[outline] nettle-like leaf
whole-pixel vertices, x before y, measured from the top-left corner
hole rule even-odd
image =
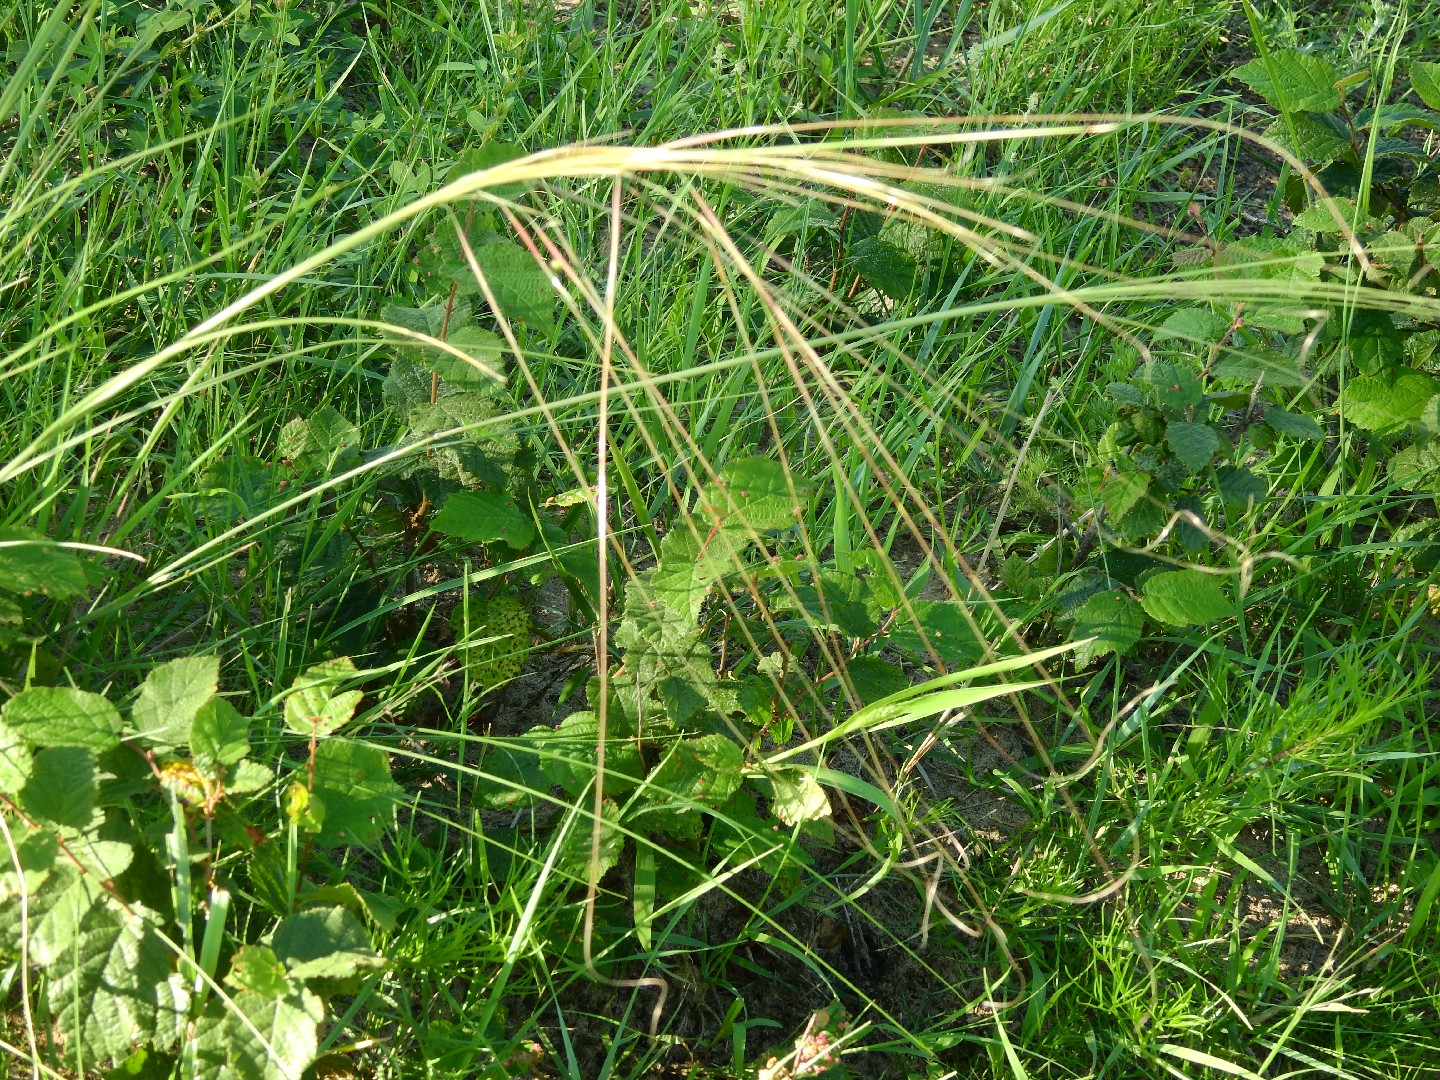
[[[383,967],[386,960],[375,952],[369,934],[361,923],[345,907],[311,908],[286,917],[271,935],[270,946],[276,958],[285,965],[291,977],[300,980],[315,978],[338,979]]]
[[[29,780],[19,794],[20,805],[28,815],[68,829],[83,830],[91,826],[98,789],[94,752],[86,748],[71,746],[51,746],[35,752]]]
[[[513,496],[503,491],[469,491],[452,494],[430,524],[435,531],[472,542],[483,543],[502,543],[514,549],[522,549],[534,539],[535,529],[530,516],[522,511]]]
[[[1076,662],[1082,666],[1107,653],[1114,653],[1120,656],[1128,655],[1139,641],[1144,626],[1144,614],[1140,605],[1122,589],[1099,591],[1087,599],[1075,612],[1071,640],[1081,641],[1088,638],[1096,639],[1078,647],[1075,652]]]
[[[1192,473],[1200,471],[1211,461],[1221,444],[1219,432],[1210,425],[1173,420],[1166,425],[1166,442],[1175,455]]]
[[[743,567],[743,555],[748,544],[747,537],[729,530],[719,530],[699,538],[683,525],[668,533],[661,542],[660,564],[645,575],[646,585],[655,598],[692,622],[698,620],[705,600],[717,581]]]
[[[729,462],[721,469],[717,483],[707,485],[701,495],[700,504],[707,520],[721,525],[725,528],[760,534],[793,526],[802,518],[807,491],[779,462],[768,458],[752,457]]]
[[[320,743],[315,754],[314,793],[321,797],[327,809],[323,827],[317,838],[318,842],[327,846],[356,844],[374,847],[385,830],[393,826],[397,802],[404,792],[391,778],[388,755],[380,749],[344,739],[330,738]]]
[[[217,1080],[299,1080],[318,1052],[318,1024],[324,1017],[322,1000],[307,989],[290,983],[288,993],[275,995],[241,991],[226,1002],[213,1001],[196,1026],[195,1048],[206,1075]]]
[[[583,880],[591,861],[593,822],[588,816],[581,816],[568,831],[556,859],[557,868]],[[621,811],[614,800],[607,798],[603,801],[599,825],[598,873],[603,874],[619,863],[624,849],[626,835],[621,826]]]
[[[1351,424],[1377,434],[1392,433],[1419,419],[1425,405],[1440,389],[1440,381],[1430,374],[1407,368],[1400,368],[1380,375],[1356,378],[1347,382],[1340,401],[1343,417]]]
[[[436,304],[422,309],[389,305],[381,309],[381,318],[386,322],[444,343],[475,362],[456,356],[447,349],[408,337],[396,337],[394,344],[398,353],[411,364],[440,377],[448,388],[473,389],[491,384],[502,371],[506,345],[498,335],[477,325],[467,300],[458,300],[452,304]],[[428,403],[432,382],[422,376],[405,385],[403,367],[395,388],[409,405]]]
[[[1297,438],[1317,441],[1323,439],[1324,433],[1317,421],[1308,414],[1293,412],[1277,406],[1270,406],[1266,411],[1263,418],[1266,425],[1279,434]]]
[[[1145,612],[1160,622],[1177,627],[1212,624],[1234,614],[1234,606],[1218,577],[1196,570],[1181,570],[1154,574],[1143,583],[1141,601]]]
[[[193,720],[189,741],[195,766],[213,775],[216,767],[234,765],[249,754],[248,720],[228,702],[215,696],[200,707]]]
[[[343,471],[360,464],[361,435],[359,429],[329,405],[320,407],[306,416],[293,419],[282,428],[277,448],[277,455],[299,474],[308,477]]]
[[[828,796],[811,771],[802,767],[780,767],[767,770],[760,779],[769,790],[771,810],[780,821],[791,827],[804,823],[830,818],[832,811]]]
[[[102,695],[65,687],[32,687],[11,698],[0,711],[0,719],[8,729],[32,745],[59,747],[82,747],[101,752],[119,745],[122,720],[116,708]]]
[[[310,667],[294,681],[291,692],[285,700],[284,712],[286,727],[291,731],[304,736],[322,736],[332,734],[350,721],[363,698],[363,690],[337,692],[336,685],[354,678],[357,673],[354,663],[346,656]]]
[[[981,656],[984,649],[964,605],[958,602],[919,600],[899,608],[889,630],[884,634],[886,643],[927,663],[937,659],[951,667],[968,664]]]
[[[813,583],[794,586],[774,597],[773,606],[777,611],[804,611],[807,623],[812,627],[836,631],[850,638],[863,639],[871,637],[879,628],[876,613],[865,601],[863,586],[857,577],[823,568],[815,577]]]
[[[1339,118],[1328,114],[1319,115],[1301,112],[1278,119],[1265,128],[1264,135],[1304,161],[1317,165],[1326,164],[1345,155],[1351,148],[1348,130]]]
[[[1101,483],[1101,496],[1110,517],[1116,520],[1124,517],[1147,492],[1152,478],[1148,473],[1118,469],[1109,473]]]
[[[852,268],[871,287],[885,296],[897,300],[905,299],[914,291],[921,270],[913,254],[877,235],[863,238],[852,244],[847,252],[847,259]]]
[[[1176,415],[1182,414],[1186,410],[1200,405],[1204,399],[1203,388],[1198,376],[1190,367],[1180,364],[1154,362],[1147,365],[1142,374],[1143,381],[1152,387],[1159,405],[1170,413]]]
[[[292,992],[295,988],[284,965],[268,945],[242,945],[235,953],[225,979],[226,983],[240,990],[264,997],[277,997]]]
[[[1324,112],[1340,108],[1342,96],[1337,86],[1340,76],[1333,64],[1323,57],[1310,53],[1289,50],[1271,53],[1268,57],[1255,58],[1232,73],[1277,108],[1285,112]]]
[[[740,786],[744,762],[742,748],[732,739],[719,733],[679,741],[652,771],[646,782],[659,800],[701,803],[714,807],[727,800]]]
[[[529,611],[519,599],[513,596],[503,595],[483,601],[476,598],[454,610],[451,617],[461,658],[470,677],[488,690],[519,677],[530,652],[532,623]]]
[[[1264,501],[1268,494],[1269,487],[1267,482],[1248,469],[1242,467],[1226,465],[1217,468],[1215,473],[1218,489],[1222,502],[1226,507],[1243,512],[1247,512]]]
[[[538,750],[542,770],[550,783],[560,787],[571,797],[579,796],[593,782],[597,771],[596,745],[600,735],[598,719],[592,711],[580,711],[569,716],[556,728],[537,726],[527,731],[527,741]],[[632,738],[613,738],[606,745],[606,767],[605,792],[616,798],[634,789],[643,777],[644,769],[637,742]]]
[[[132,724],[141,734],[161,747],[173,747],[187,744],[190,740],[192,724],[198,711],[218,690],[219,660],[214,656],[180,658],[160,665],[149,672],[131,709]]]
[[[1410,65],[1409,73],[1412,87],[1424,103],[1432,109],[1440,110],[1440,63],[1417,61]]]
[[[862,706],[867,705],[905,689],[909,684],[909,679],[902,668],[897,665],[873,656],[859,656],[847,661],[845,665],[845,681]]]
[[[29,745],[9,724],[0,719],[0,793],[17,794],[28,781],[33,769],[33,755]]]
[[[0,591],[21,595],[39,594],[59,599],[66,599],[83,594],[88,585],[83,563],[75,554],[28,528],[0,528]]]

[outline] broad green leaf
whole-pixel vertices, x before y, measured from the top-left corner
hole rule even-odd
[[[1409,73],[1412,87],[1424,103],[1431,108],[1440,110],[1440,62],[1414,61],[1410,66]]]
[[[905,299],[914,291],[919,275],[919,267],[913,255],[879,236],[870,236],[853,243],[847,253],[847,258],[854,271],[860,275],[868,285],[887,297],[898,300]]]
[[[482,543],[502,543],[513,549],[521,549],[530,543],[535,534],[531,518],[520,509],[513,496],[503,491],[476,491],[453,493],[431,523],[435,531],[467,541]]]
[[[191,728],[190,741],[193,760],[199,769],[213,773],[216,767],[234,765],[249,754],[248,720],[223,698],[213,697],[202,706],[196,714]]]
[[[811,771],[803,767],[784,767],[767,770],[763,775],[770,789],[770,809],[785,825],[793,827],[799,824],[830,817],[832,812],[828,796]]]
[[[1206,424],[1172,420],[1166,425],[1166,441],[1178,460],[1184,464],[1192,473],[1199,471],[1209,463],[1220,446],[1220,435],[1214,428]]]
[[[486,689],[497,687],[520,676],[530,651],[532,623],[528,609],[516,596],[500,595],[484,601],[476,597],[454,609],[450,620],[456,635],[456,649],[470,678]]]
[[[1101,496],[1107,512],[1113,521],[1123,518],[1145,494],[1151,481],[1151,476],[1144,472],[1117,469],[1109,473],[1101,483]]]
[[[181,980],[172,976],[173,954],[154,932],[154,916],[140,904],[131,904],[126,912],[108,898],[88,910],[72,943],[48,966],[47,999],[57,1032],[66,1038],[69,1060],[81,1058],[93,1063],[128,1054],[154,1037],[162,1049],[173,1042],[183,1024],[190,1000]]]
[[[337,731],[351,720],[363,697],[362,690],[336,691],[337,684],[353,679],[358,672],[354,664],[347,656],[314,665],[294,680],[291,694],[285,699],[284,715],[287,729],[304,736],[325,736]]]
[[[492,385],[503,370],[504,342],[498,335],[477,325],[466,300],[450,306],[448,322],[446,318],[446,304],[437,304],[424,308],[389,306],[382,308],[381,317],[386,323],[434,339],[461,353],[462,357],[441,346],[398,335],[393,339],[401,360],[424,369],[423,375],[392,363],[391,378],[387,378],[387,395],[405,405],[428,403],[433,384],[430,374],[438,374],[442,380],[442,390],[455,387],[472,388]]]
[[[82,561],[69,550],[58,546],[32,530],[20,528],[0,528],[0,590],[20,595],[40,594],[63,600],[83,594],[88,585]]]
[[[227,774],[225,786],[227,791],[232,794],[243,794],[258,791],[269,785],[274,780],[274,774],[269,768],[257,762],[242,758]]]
[[[557,866],[580,880],[584,880],[591,860],[593,821],[588,814],[581,814],[568,830],[555,862]],[[626,833],[620,828],[621,814],[616,802],[608,798],[603,801],[599,827],[599,858],[598,873],[603,874],[619,863],[626,842]],[[698,815],[690,814],[693,819],[699,822]],[[651,820],[651,815],[646,815],[644,820]]]
[[[299,474],[307,477],[349,469],[361,463],[361,435],[359,429],[331,406],[326,405],[318,408],[305,417],[298,417],[287,423],[281,431],[277,451],[279,457]]]
[[[1104,590],[1093,595],[1076,610],[1071,639],[1082,643],[1076,648],[1076,663],[1083,666],[1108,653],[1114,653],[1121,656],[1128,655],[1140,639],[1144,621],[1142,608],[1123,590]],[[1096,640],[1085,642],[1089,637]]]
[[[176,659],[152,669],[142,685],[138,696],[131,710],[131,722],[138,732],[161,747],[183,746],[189,742],[193,721],[198,711],[218,691],[219,661],[214,655]]]
[[[571,713],[557,728],[538,726],[527,731],[527,740],[537,749],[545,776],[572,797],[578,796],[593,782],[597,769],[598,719],[592,711]],[[644,775],[645,770],[637,743],[631,739],[612,739],[606,746],[606,794],[617,797],[634,789]]]
[[[539,265],[529,251],[513,242],[486,243],[472,251],[498,306],[497,315],[508,321],[518,320],[547,333],[555,327],[555,311],[559,295],[546,268]],[[462,270],[461,287],[484,295],[468,261]]]
[[[1143,380],[1152,386],[1161,407],[1176,413],[1200,405],[1204,397],[1202,384],[1194,371],[1186,365],[1153,362],[1144,369]]]
[[[90,749],[74,746],[61,746],[42,749],[35,753],[30,779],[20,793],[20,804],[27,814],[65,828],[82,830],[90,825],[98,790],[94,754]]]
[[[1340,77],[1334,66],[1325,57],[1291,50],[1272,52],[1268,57],[1255,59],[1237,69],[1232,73],[1282,112],[1325,112],[1340,108],[1343,99],[1336,85]]]
[[[9,729],[32,745],[82,747],[102,752],[119,745],[122,720],[116,708],[101,695],[65,687],[33,687],[12,697],[0,712],[0,718]]]
[[[270,944],[276,958],[285,964],[293,978],[303,980],[313,978],[344,978],[365,970],[373,970],[384,966],[385,960],[375,952],[369,934],[358,920],[342,906],[304,910],[283,919],[272,936]]]
[[[1350,423],[1365,430],[1380,434],[1392,433],[1419,418],[1426,402],[1440,390],[1440,381],[1430,374],[1406,368],[1401,368],[1379,375],[1352,379],[1346,385],[1341,397],[1342,416]]]
[[[1176,339],[1191,347],[1207,345],[1220,341],[1225,335],[1231,320],[1210,308],[1191,306],[1181,308],[1168,315],[1155,331],[1157,342],[1169,338]]]
[[[900,666],[872,656],[860,656],[847,661],[845,667],[845,678],[861,705],[870,704],[903,689],[909,685],[909,679]]]
[[[1315,440],[1323,439],[1324,433],[1317,421],[1308,414],[1293,412],[1277,406],[1271,406],[1264,413],[1264,423],[1279,434],[1302,439]]]
[[[28,781],[33,768],[33,757],[29,745],[8,723],[0,722],[0,792],[12,795],[18,794]]]
[[[289,977],[286,969],[269,946],[249,944],[241,946],[236,952],[224,982],[237,989],[262,997],[276,998],[292,993],[297,989]]]
[[[709,520],[731,529],[762,534],[768,531],[787,528],[796,524],[801,518],[807,495],[807,487],[791,476],[779,462],[769,458],[753,457],[728,462],[721,470],[718,483],[707,485],[701,495],[700,506]]]
[[[1355,365],[1365,375],[1385,375],[1405,361],[1405,343],[1388,314],[1384,312],[1361,310],[1352,314],[1346,340]]]
[[[1210,371],[1215,380],[1252,386],[1259,381],[1272,388],[1299,388],[1309,384],[1310,379],[1293,360],[1274,350],[1255,349],[1242,352],[1227,351],[1218,358]]]
[[[1141,603],[1147,613],[1158,621],[1176,627],[1210,624],[1234,615],[1235,609],[1218,577],[1196,570],[1182,570],[1158,573],[1143,583]]]
[[[489,169],[526,156],[526,151],[520,147],[509,143],[493,141],[462,151],[446,176],[446,183],[453,182],[463,176]],[[514,199],[524,191],[524,185],[517,183],[499,185],[485,189],[491,194],[504,199]]]
[[[1333,116],[1302,113],[1294,113],[1275,121],[1264,130],[1264,135],[1285,148],[1300,159],[1317,167],[1326,164],[1347,153],[1351,146],[1344,124]]]
[[[860,598],[862,589],[856,577],[825,569],[817,575],[813,584],[799,585],[776,596],[772,603],[776,611],[803,611],[807,623],[814,629],[832,629],[850,638],[865,639],[873,635],[879,628],[874,611]]]
[[[358,844],[373,847],[384,832],[394,825],[396,803],[404,792],[391,778],[388,755],[380,749],[340,738],[330,738],[320,743],[316,751],[314,774],[314,792],[322,798],[327,808],[324,826],[317,840],[327,846]]]
[[[704,602],[715,582],[743,567],[743,555],[748,541],[744,535],[732,530],[717,530],[698,538],[683,523],[667,534],[661,542],[660,564],[647,574],[647,582],[655,597],[692,622],[698,619]]]
[[[970,663],[985,651],[964,605],[960,602],[919,600],[899,608],[885,636],[886,643],[927,663],[942,662],[948,666]]]
[[[203,1075],[230,1080],[301,1080],[306,1067],[314,1060],[318,1049],[317,1026],[324,1016],[322,1000],[305,988],[284,996],[257,995],[243,990],[226,1003],[213,1001],[196,1025],[195,1044]]]
[[[534,805],[538,797],[547,795],[552,783],[542,765],[540,757],[529,739],[523,737],[490,744],[486,749],[475,790],[475,800],[490,809],[511,810]]]
[[[1219,492],[1222,502],[1228,507],[1245,512],[1264,501],[1268,494],[1268,483],[1247,468],[1227,465],[1217,468],[1215,473]]]
[[[650,775],[646,785],[654,789],[656,799],[717,805],[728,799],[740,785],[743,762],[742,748],[727,736],[715,734],[679,741]]]
[[[1409,446],[1395,452],[1389,459],[1386,466],[1386,475],[1393,482],[1410,490],[1423,490],[1431,485],[1435,477],[1440,474],[1440,443],[1431,442],[1421,446]]]

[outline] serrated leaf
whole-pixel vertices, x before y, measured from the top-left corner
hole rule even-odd
[[[213,697],[198,710],[192,724],[190,742],[194,764],[203,771],[213,772],[217,766],[227,766],[237,763],[249,753],[248,720],[223,698]]]
[[[327,808],[324,826],[316,841],[327,846],[355,844],[374,846],[384,832],[393,826],[397,802],[404,792],[391,778],[388,755],[380,749],[344,739],[331,738],[319,743],[315,757],[314,792],[322,798]]]
[[[769,769],[763,776],[770,790],[770,808],[779,820],[789,827],[830,817],[832,812],[828,796],[812,772],[802,767]]]
[[[1101,496],[1110,517],[1115,520],[1123,518],[1145,494],[1151,482],[1151,477],[1148,473],[1135,471],[1114,470],[1105,477],[1101,485]]]
[[[188,744],[194,718],[198,711],[218,690],[219,660],[214,656],[177,658],[153,669],[147,676],[131,709],[131,721],[138,732],[159,746],[173,747]]]
[[[1324,433],[1316,420],[1307,414],[1293,412],[1277,406],[1271,406],[1265,411],[1264,418],[1266,425],[1279,434],[1297,438],[1319,440],[1324,437]]]
[[[1209,463],[1220,446],[1220,434],[1210,425],[1171,420],[1166,427],[1166,442],[1177,458],[1193,473],[1199,471]]]
[[[1392,482],[1409,490],[1422,490],[1433,488],[1435,479],[1440,473],[1440,443],[1431,442],[1421,446],[1408,446],[1394,453],[1386,463],[1386,475]]]
[[[295,993],[279,997],[264,996],[242,991],[225,1003],[214,1002],[196,1025],[195,1047],[205,1075],[242,1080],[299,1080],[318,1052],[317,1026],[324,1016],[322,1000],[308,990],[301,989]]]
[[[585,878],[592,857],[592,835],[594,822],[588,815],[580,817],[570,829],[557,857],[557,865],[581,880]],[[599,824],[598,873],[602,875],[620,862],[627,835],[620,827],[621,817],[620,809],[614,801],[607,798],[603,802]],[[655,820],[653,815],[646,814],[645,821]],[[690,814],[691,818],[698,822],[698,815]]]
[[[354,663],[346,656],[314,665],[294,680],[291,693],[285,700],[284,712],[286,727],[291,731],[307,737],[328,735],[338,730],[351,720],[363,697],[362,690],[337,691],[337,684],[354,678],[357,673]]]
[[[1333,207],[1330,200],[1315,203],[1294,218],[1294,224],[1304,229],[1324,235],[1341,234],[1347,231],[1347,224],[1356,220],[1355,200],[1341,198],[1333,200]]]
[[[909,684],[909,678],[900,666],[873,656],[860,656],[848,660],[845,665],[845,680],[861,706],[872,703],[906,688]]]
[[[269,785],[274,780],[274,774],[271,769],[255,761],[245,759],[238,762],[228,773],[225,785],[226,791],[232,794],[244,794],[258,791]]]
[[[523,737],[493,743],[486,748],[475,790],[475,800],[491,810],[512,810],[534,805],[536,798],[550,792],[551,782],[544,769],[539,755],[529,739]]]
[[[737,531],[719,530],[699,539],[683,525],[669,532],[662,540],[659,565],[646,575],[646,584],[656,598],[691,622],[698,619],[705,600],[715,583],[725,576],[743,567],[742,555],[749,541]]]
[[[1075,652],[1076,662],[1083,667],[1106,653],[1114,653],[1120,656],[1128,655],[1139,641],[1144,623],[1142,608],[1125,591],[1116,589],[1098,592],[1087,599],[1075,612],[1071,639],[1079,642],[1091,637],[1095,640],[1079,646]]]
[[[1384,375],[1405,361],[1405,343],[1388,314],[1381,312],[1362,310],[1353,313],[1346,339],[1352,360],[1364,375]]]
[[[1236,466],[1227,465],[1216,468],[1216,476],[1219,493],[1222,501],[1226,506],[1245,512],[1264,501],[1268,494],[1268,483],[1248,469]]]
[[[1156,340],[1176,339],[1193,348],[1218,342],[1224,337],[1231,321],[1210,308],[1190,306],[1180,308],[1168,315],[1155,331]]]
[[[288,975],[286,969],[269,946],[248,944],[240,946],[232,959],[230,968],[225,977],[225,983],[237,989],[261,997],[276,998],[295,992],[297,988]]]
[[[86,914],[72,943],[50,968],[46,995],[57,1032],[66,1038],[68,1055],[94,1063],[125,1055],[153,1039],[162,1048],[175,1042],[190,1002],[182,983],[171,976],[173,954],[154,932],[154,917],[141,904],[131,904],[126,912],[108,900],[91,908]]]
[[[1141,603],[1146,613],[1167,625],[1179,627],[1214,623],[1234,614],[1234,606],[1217,577],[1197,570],[1182,570],[1158,573],[1147,579],[1142,587]]]
[[[21,528],[0,528],[0,590],[20,595],[39,594],[64,599],[83,594],[88,585],[82,561],[69,550],[58,546],[33,530]]]
[[[888,644],[928,663],[939,661],[951,667],[968,663],[978,658],[984,651],[964,605],[958,602],[920,600],[899,608],[885,637]]]
[[[509,242],[497,242],[482,245],[473,249],[473,254],[498,307],[496,314],[508,321],[518,320],[546,332],[554,329],[558,293],[551,280],[551,273],[539,264],[525,248]],[[462,287],[481,294],[479,282],[467,260],[459,279]]]
[[[575,798],[593,783],[597,770],[598,719],[592,711],[581,711],[570,715],[557,728],[538,726],[526,732],[527,740],[538,752],[543,772],[550,782]],[[618,797],[634,789],[643,777],[645,770],[635,739],[612,739],[606,746],[606,794]]]
[[[1272,52],[1268,58],[1258,58],[1236,69],[1233,74],[1274,106],[1284,112],[1325,112],[1340,108],[1342,97],[1336,85],[1340,78],[1334,66],[1322,56],[1290,50]]]
[[[913,255],[879,236],[870,236],[855,242],[847,252],[847,259],[853,269],[868,285],[888,298],[899,300],[908,297],[915,289],[919,274],[919,267]]]
[[[1204,397],[1203,388],[1198,377],[1193,370],[1184,365],[1155,362],[1147,365],[1142,374],[1143,380],[1153,387],[1158,401],[1162,408],[1178,412],[1200,405]]]
[[[293,978],[303,980],[313,978],[344,978],[365,970],[375,970],[385,965],[385,959],[375,952],[369,934],[355,917],[341,906],[306,910],[286,917],[274,931],[270,944],[276,958],[284,964]]]
[[[1393,433],[1419,418],[1426,402],[1440,390],[1440,380],[1426,373],[1406,368],[1399,368],[1381,375],[1351,379],[1346,385],[1340,400],[1342,415],[1346,421],[1365,430],[1380,434]]]
[[[1261,349],[1244,352],[1227,351],[1218,358],[1211,371],[1212,377],[1218,380],[1243,383],[1249,385],[1262,381],[1268,387],[1296,388],[1308,385],[1311,379],[1294,362],[1277,351]]]
[[[744,761],[741,747],[727,736],[716,734],[679,741],[647,778],[647,786],[655,789],[655,797],[662,801],[697,802],[714,806],[726,800],[739,788]]]
[[[718,483],[707,485],[701,495],[700,506],[710,521],[726,528],[762,534],[768,531],[787,528],[796,524],[800,519],[807,494],[807,487],[792,477],[778,461],[760,456],[730,461],[720,471]]]
[[[24,787],[30,776],[33,768],[33,756],[29,745],[8,723],[0,722],[0,791],[12,795],[17,794]]]
[[[1265,137],[1277,143],[1302,160],[1316,166],[1326,164],[1345,154],[1352,148],[1343,122],[1331,116],[1302,113],[1292,113],[1271,123],[1263,132]]]
[[[320,407],[304,417],[297,417],[286,424],[281,432],[277,449],[278,456],[302,476],[310,476],[346,470],[360,464],[361,437],[359,429],[330,405]]]
[[[534,526],[529,516],[521,511],[513,496],[500,491],[479,491],[475,492],[458,492],[450,496],[441,510],[432,520],[431,525],[435,531],[469,541],[483,543],[503,543],[514,549],[524,548],[534,537]]]
[[[817,576],[813,584],[799,585],[775,597],[772,604],[777,611],[803,611],[805,619],[812,629],[832,629],[850,638],[862,639],[871,637],[879,628],[874,612],[861,597],[861,587],[857,577],[827,569]]]
[[[1411,63],[1409,72],[1412,88],[1425,104],[1431,108],[1440,110],[1440,62],[1415,61]]]
[[[0,711],[0,717],[10,730],[34,746],[83,747],[102,752],[119,745],[122,720],[116,708],[101,695],[66,687],[32,687],[11,698]]]
[[[73,746],[43,748],[35,753],[30,778],[20,793],[20,804],[27,814],[62,827],[81,830],[90,825],[98,790],[94,755],[91,750]]]
[[[486,170],[525,156],[527,152],[519,146],[502,142],[487,142],[478,147],[467,149],[460,154],[447,174],[446,182],[450,183],[465,175]],[[524,187],[521,183],[495,185],[487,188],[491,194],[504,199],[514,199],[523,193]]]

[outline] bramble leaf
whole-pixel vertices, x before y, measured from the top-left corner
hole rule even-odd
[[[1075,652],[1076,663],[1083,666],[1108,652],[1123,656],[1131,652],[1140,639],[1144,621],[1142,608],[1125,591],[1117,589],[1098,592],[1090,597],[1076,610],[1071,639],[1078,641],[1094,637],[1094,641],[1079,646]]]
[[[0,528],[0,590],[20,595],[39,594],[65,599],[82,594],[88,588],[83,562],[69,550],[59,546],[32,530],[21,528]]]
[[[523,548],[535,537],[534,526],[529,516],[521,511],[513,495],[500,491],[466,491],[452,494],[430,524],[435,531],[471,542],[486,543],[503,543],[515,550]]]
[[[1210,624],[1234,614],[1234,605],[1215,576],[1196,570],[1182,570],[1158,573],[1143,583],[1141,603],[1145,611],[1158,621],[1177,627]]]
[[[326,816],[317,841],[323,845],[357,844],[371,846],[378,842],[383,831],[393,826],[397,801],[404,792],[391,778],[388,755],[380,749],[345,739],[331,738],[320,743],[315,756],[314,793],[322,798],[326,808]]]
[[[1270,406],[1264,414],[1264,423],[1278,434],[1311,440],[1323,439],[1324,433],[1317,421],[1308,414],[1294,412],[1275,406]]]
[[[807,488],[796,481],[779,462],[769,458],[751,457],[728,462],[720,471],[718,483],[706,485],[700,497],[700,507],[711,521],[725,528],[761,534],[795,525],[803,512],[802,507],[807,495]]]
[[[346,909],[338,907],[308,909],[286,917],[273,933],[270,944],[276,958],[287,967],[292,978],[303,980],[313,978],[344,978],[364,970],[373,970],[384,966],[385,960],[375,952],[369,935],[362,924]]]
[[[176,658],[149,671],[131,711],[131,721],[137,730],[159,746],[172,747],[187,744],[190,738],[193,721],[198,711],[218,690],[219,660],[214,656]]]
[[[1380,375],[1351,379],[1341,395],[1342,414],[1347,421],[1365,430],[1380,434],[1391,433],[1418,419],[1427,401],[1440,391],[1440,381],[1430,374],[1406,368],[1399,368]]]
[[[235,764],[249,754],[248,720],[223,698],[213,697],[202,706],[196,714],[191,729],[190,744],[195,765],[202,770],[213,772],[217,766]]]
[[[1431,108],[1440,110],[1440,63],[1417,61],[1411,64],[1409,72],[1412,87],[1424,103]]]
[[[291,693],[285,700],[284,712],[286,727],[293,732],[305,736],[322,736],[331,734],[349,722],[363,698],[363,690],[336,692],[336,684],[354,677],[358,671],[349,657],[341,657],[311,667],[294,680]]]
[[[116,708],[102,695],[65,687],[32,687],[11,698],[0,711],[0,718],[9,729],[33,746],[82,747],[102,752],[119,745],[122,720]]]
[[[1172,420],[1166,426],[1166,442],[1179,460],[1192,472],[1197,472],[1208,464],[1220,446],[1220,434],[1210,425]]]
[[[1336,85],[1340,78],[1334,66],[1322,56],[1290,50],[1271,53],[1268,58],[1258,58],[1236,69],[1233,73],[1274,106],[1284,112],[1325,112],[1340,108],[1343,99]]]
[[[89,749],[72,746],[51,746],[35,752],[30,778],[20,793],[20,804],[27,814],[63,827],[80,830],[90,826],[98,791],[94,753]]]
[[[827,794],[810,770],[800,767],[781,767],[768,770],[762,775],[770,790],[770,808],[779,820],[789,827],[830,817],[832,810]]]
[[[1152,478],[1148,473],[1137,471],[1115,470],[1105,477],[1101,486],[1101,496],[1110,518],[1116,520],[1124,517],[1145,494]]]

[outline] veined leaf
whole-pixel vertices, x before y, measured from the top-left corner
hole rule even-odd
[[[287,729],[306,737],[330,735],[350,721],[363,697],[363,690],[336,692],[336,683],[353,678],[357,672],[355,665],[347,656],[313,666],[295,679],[291,692],[285,700],[284,714]]]
[[[214,656],[177,658],[149,671],[131,711],[131,720],[137,730],[162,748],[188,744],[194,718],[199,710],[218,690],[219,660]]]
[[[1216,576],[1196,570],[1181,570],[1155,574],[1143,583],[1141,602],[1146,612],[1159,621],[1176,627],[1211,624],[1233,615],[1236,609]]]
[[[82,747],[102,752],[118,745],[122,726],[121,717],[113,705],[101,695],[66,687],[32,687],[12,697],[0,711],[0,718],[8,729],[34,746]]]
[[[1340,78],[1334,66],[1322,56],[1290,50],[1271,53],[1268,58],[1257,58],[1235,70],[1233,74],[1277,108],[1285,112],[1324,112],[1340,108],[1343,99],[1336,85]]]

